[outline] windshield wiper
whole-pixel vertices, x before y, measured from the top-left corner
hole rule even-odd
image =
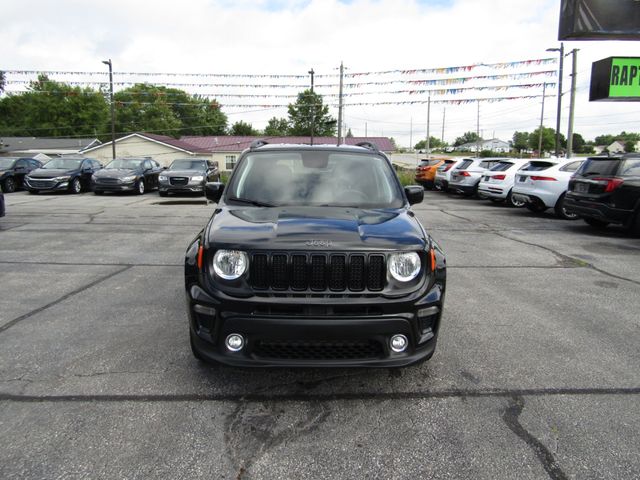
[[[235,197],[231,197],[226,200],[230,201],[248,204],[260,207],[274,207],[277,205],[270,204],[265,202],[261,202],[256,200],[244,198]]]

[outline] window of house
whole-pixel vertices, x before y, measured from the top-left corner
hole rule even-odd
[[[226,168],[227,170],[231,170],[235,167],[236,161],[236,155],[228,155],[226,156],[225,157],[225,162]]]

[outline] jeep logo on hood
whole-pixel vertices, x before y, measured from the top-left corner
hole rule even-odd
[[[311,247],[320,247],[329,248],[333,245],[331,240],[309,240],[305,242],[306,246]]]

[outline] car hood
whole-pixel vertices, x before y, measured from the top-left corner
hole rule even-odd
[[[51,178],[55,177],[71,175],[77,173],[79,169],[45,169],[39,168],[29,173],[29,177],[34,178]]]
[[[96,177],[111,178],[118,178],[135,175],[139,173],[137,170],[123,169],[103,169],[98,171],[94,174]]]
[[[424,250],[427,241],[423,230],[411,211],[404,209],[381,210],[334,207],[232,207],[226,206],[216,210],[211,220],[207,234],[209,243],[221,248],[252,250],[304,250],[323,251],[360,250]]]
[[[166,170],[161,173],[161,175],[170,176],[188,177],[199,176],[206,176],[206,173],[202,171],[192,170]]]

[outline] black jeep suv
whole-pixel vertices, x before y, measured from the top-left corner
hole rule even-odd
[[[610,224],[619,224],[636,234],[640,236],[640,154],[626,154],[621,156],[598,157],[588,158],[577,171],[570,181],[565,200],[565,206],[566,210],[576,213],[584,219],[591,226],[601,229]]]
[[[239,366],[347,366],[398,367],[426,360],[434,354],[445,295],[445,257],[441,249],[421,225],[409,206],[423,200],[424,191],[419,185],[402,188],[388,158],[371,144],[344,146],[269,145],[256,141],[239,159],[227,186],[220,183],[207,183],[206,197],[219,203],[207,225],[188,246],[185,262],[185,281],[192,352],[200,360]]]

